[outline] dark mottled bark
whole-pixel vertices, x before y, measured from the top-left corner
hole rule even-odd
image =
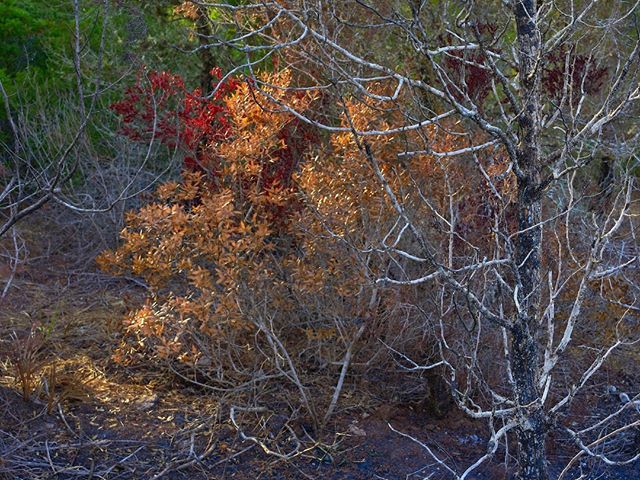
[[[197,10],[197,17],[195,21],[196,32],[198,36],[201,49],[199,50],[199,54],[201,61],[200,83],[203,93],[207,93],[212,88],[212,77],[210,72],[215,66],[215,57],[209,45],[212,32],[210,21],[207,14],[206,7],[199,7]]]
[[[515,2],[514,9],[518,32],[519,79],[521,87],[522,111],[519,117],[518,182],[518,226],[521,233],[517,238],[516,261],[518,265],[519,311],[515,320],[512,340],[513,370],[517,398],[520,409],[520,423],[516,431],[519,450],[518,459],[519,467],[518,478],[525,480],[546,480],[545,441],[546,437],[545,416],[541,405],[538,381],[539,371],[539,350],[536,337],[540,297],[539,289],[540,281],[542,230],[540,226],[541,216],[541,204],[539,193],[541,163],[539,141],[540,115],[540,81],[539,66],[541,47],[540,31],[536,19],[537,9],[536,0],[520,0]]]

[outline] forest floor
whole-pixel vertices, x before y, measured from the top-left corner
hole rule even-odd
[[[265,454],[257,444],[241,440],[229,420],[229,407],[225,400],[177,382],[164,372],[137,371],[113,364],[110,354],[114,346],[112,331],[124,312],[122,294],[132,294],[132,286],[115,285],[95,291],[86,291],[76,286],[22,281],[7,299],[0,315],[1,332],[0,357],[4,360],[0,371],[0,478],[13,479],[50,478],[87,478],[292,479],[302,478],[323,479],[419,479],[439,470],[431,457],[417,444],[393,432],[388,425],[418,438],[429,437],[430,446],[454,464],[465,464],[482,443],[481,433],[471,433],[473,425],[455,413],[438,420],[431,420],[415,405],[371,405],[338,414],[329,434],[321,441],[303,443],[303,453],[288,461]],[[16,356],[12,332],[26,332],[35,320],[48,326],[49,333],[35,360],[33,393],[28,401],[23,398],[14,368],[8,359]],[[51,377],[50,368],[55,364],[55,378]],[[52,385],[53,394],[46,391]]]
[[[360,399],[337,413],[324,435],[313,440],[301,437],[302,449],[294,458],[281,458],[265,453],[259,444],[242,439],[230,420],[230,400],[190,386],[163,371],[129,368],[115,364],[111,358],[118,326],[126,309],[126,303],[142,297],[143,292],[131,282],[116,282],[97,273],[66,271],[64,260],[47,259],[20,270],[0,310],[0,479],[248,479],[407,480],[452,478],[421,446],[389,427],[421,440],[447,463],[462,469],[483,454],[487,432],[454,410],[438,420],[416,405],[381,403],[372,398]],[[606,470],[601,463],[590,463],[586,478],[617,480],[640,478],[640,465]],[[469,479],[508,479],[504,461],[511,453],[500,450],[496,460]],[[564,446],[567,439],[550,439],[551,472],[556,472],[570,458]],[[14,334],[23,335],[37,322],[47,337],[32,349],[12,339]],[[23,369],[32,369],[32,391],[29,400],[23,398],[15,367],[15,358],[21,358]],[[269,446],[285,438],[283,425],[274,414]]]

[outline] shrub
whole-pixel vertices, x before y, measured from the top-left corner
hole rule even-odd
[[[128,214],[120,248],[102,253],[98,264],[110,273],[140,276],[151,286],[151,294],[145,304],[125,318],[123,342],[116,355],[117,361],[169,361],[182,376],[196,368],[198,383],[225,389],[273,378],[286,378],[298,389],[300,401],[318,426],[320,403],[325,409],[325,421],[333,410],[354,354],[360,356],[365,369],[382,368],[395,346],[405,352],[424,351],[430,333],[421,310],[406,305],[429,305],[429,292],[419,286],[407,292],[374,280],[381,277],[403,280],[412,274],[407,262],[390,258],[388,252],[399,246],[391,241],[400,231],[395,212],[349,128],[384,128],[393,111],[382,114],[347,101],[341,123],[345,130],[324,142],[289,113],[266,108],[259,101],[263,94],[303,112],[318,103],[316,97],[290,89],[291,73],[283,71],[261,76],[261,85],[231,80],[208,101],[186,90],[180,78],[169,74],[149,75],[149,92],[136,85],[114,109],[123,115],[129,136],[143,140],[156,116],[149,115],[150,102],[170,109],[159,112],[157,135],[184,148],[186,159],[181,180],[160,185],[151,204]],[[406,150],[406,143],[421,140],[408,135],[368,137],[368,145],[398,193],[417,218],[430,218],[427,206],[446,211],[452,188],[468,198],[455,204],[460,228],[472,230],[477,223],[490,221],[490,211],[495,205],[473,202],[488,186],[481,182],[470,184],[464,172],[470,165],[422,152],[399,164],[398,154]],[[435,152],[464,147],[464,133],[453,130],[425,129]],[[502,165],[499,150],[483,160],[489,175],[496,177],[508,205],[513,180]],[[421,222],[434,242],[446,242],[450,234],[440,226]],[[326,374],[338,378],[331,401],[326,396]],[[460,255],[474,252],[471,246],[460,245]],[[417,246],[401,245],[405,250],[420,253]]]

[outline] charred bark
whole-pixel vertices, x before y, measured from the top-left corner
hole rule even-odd
[[[518,478],[524,480],[547,480],[545,442],[547,433],[539,386],[540,360],[537,333],[540,294],[542,230],[541,225],[541,203],[539,189],[541,174],[541,159],[539,141],[540,117],[540,82],[539,63],[541,55],[541,36],[537,20],[537,6],[535,0],[518,0],[514,6],[518,38],[519,80],[521,88],[522,108],[519,118],[519,146],[516,160],[518,168],[518,227],[520,233],[517,238],[516,261],[518,268],[518,312],[515,319],[512,337],[512,355],[515,396],[519,405],[518,425],[516,432],[518,443]]]
[[[203,94],[207,94],[212,85],[212,77],[211,72],[216,65],[216,60],[211,49],[209,44],[211,39],[212,34],[210,21],[205,7],[199,6],[196,11],[195,28],[199,40],[200,46],[199,54],[201,62],[200,80],[200,84]]]

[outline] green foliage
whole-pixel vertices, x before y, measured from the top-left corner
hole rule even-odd
[[[71,25],[69,17],[63,14],[64,10],[54,3],[41,0],[4,0],[0,5],[0,37],[4,39],[0,46],[0,79],[9,93],[17,92],[29,77],[40,79],[51,78],[50,56],[52,51],[59,51],[64,49],[69,35]]]
[[[0,80],[8,95],[14,114],[21,110],[29,117],[44,116],[55,118],[62,98],[77,104],[76,77],[73,61],[75,22],[72,2],[65,0],[3,0],[0,4],[0,71]],[[106,106],[120,96],[127,83],[120,80],[128,73],[135,73],[143,66],[159,70],[181,70],[185,79],[198,78],[197,62],[181,62],[183,56],[177,53],[174,45],[184,44],[187,38],[187,25],[173,18],[171,2],[146,2],[112,3],[105,13],[102,2],[80,1],[81,67],[86,92],[94,91],[98,79],[100,86],[118,82],[102,92],[101,101],[105,107],[97,110],[105,114],[98,123],[102,125],[108,121],[103,117],[111,115]],[[0,108],[0,143],[10,143],[10,134],[4,108]],[[100,53],[103,33],[105,35],[103,49]],[[91,126],[87,131],[91,136]]]

